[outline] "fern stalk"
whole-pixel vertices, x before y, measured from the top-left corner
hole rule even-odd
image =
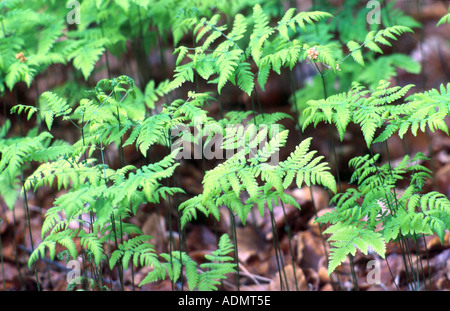
[[[297,117],[297,130],[299,134],[301,142],[303,139],[303,133],[301,129],[300,118],[300,113],[298,109],[297,102],[296,91],[295,80],[291,70],[289,72],[289,78],[291,86],[293,97],[294,107],[294,111]],[[319,230],[326,261],[327,267],[329,264],[329,257],[326,245],[326,240],[323,234],[323,224],[319,224]],[[313,193],[312,187],[309,187],[310,195],[315,217],[317,218],[318,216],[317,210]],[[330,276],[332,287],[336,292],[336,285],[333,279],[333,273]],[[339,276],[336,272],[337,282],[340,290],[341,288],[341,284]]]
[[[285,223],[285,225],[286,231],[288,235],[288,240],[289,248],[293,270],[294,279],[295,283],[296,291],[298,291],[299,290],[297,277],[296,276],[296,271],[294,255],[291,244],[292,238],[290,227],[288,223],[288,221],[284,205],[284,203],[280,200],[281,202],[283,213],[286,225]]]
[[[287,291],[289,291],[289,287],[286,275],[284,264],[282,258],[282,254],[280,248],[277,232],[276,234],[276,226],[273,211],[270,211],[271,222],[272,232],[272,236],[274,247],[274,248],[278,270],[280,281],[280,288],[282,292],[284,288],[283,285],[283,274],[286,283],[285,283]],[[294,277],[296,277],[295,274]]]
[[[24,290],[24,283],[23,281],[24,279],[21,271],[19,262],[18,257],[18,250],[17,243],[16,239],[13,239],[13,245],[14,257],[16,268],[18,272],[19,282],[22,290],[23,288]],[[14,205],[12,209],[13,221],[13,228],[16,228],[17,226],[16,215],[16,209]],[[3,206],[3,202],[1,199],[0,201],[0,203],[1,201]]]
[[[21,177],[23,189],[25,206],[28,228],[30,239],[32,250],[33,252],[34,250],[34,244],[32,235],[30,217],[29,212],[29,208],[27,196],[25,188],[25,184],[23,172],[23,165],[21,168]],[[40,291],[40,285],[38,277],[36,263],[34,263],[34,269],[37,287],[38,291]]]
[[[4,264],[3,253],[2,242],[1,235],[0,238],[0,254],[1,265],[2,273],[3,279],[2,277],[3,288],[4,292],[6,289],[6,283],[5,279]],[[3,220],[4,219],[0,218],[0,228],[3,224]]]
[[[110,217],[111,222],[112,226],[112,229],[114,233],[114,237],[115,249],[118,249],[118,242],[116,226],[115,221],[114,213],[112,213]],[[120,281],[121,290],[124,291],[123,274],[123,269],[122,265],[119,264],[117,268],[118,268],[119,279]],[[119,259],[119,263],[121,260],[122,259]]]
[[[329,136],[331,148],[333,152],[334,160],[335,165],[338,190],[341,194],[342,191],[340,179],[339,161],[337,155],[336,148],[334,140],[332,128],[332,124],[330,123],[328,124],[329,132]],[[359,288],[355,270],[353,258],[353,254],[348,254],[354,289],[359,292]],[[312,62],[314,65],[321,78],[323,94],[325,101],[328,97],[326,86],[325,76],[319,68],[316,62]]]
[[[230,216],[230,224],[234,247],[234,259],[236,267],[236,285],[237,291],[240,291],[240,273],[238,251],[237,234],[236,227],[235,216],[230,208],[228,208]]]

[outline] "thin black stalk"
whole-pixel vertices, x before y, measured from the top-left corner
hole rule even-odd
[[[23,281],[24,279],[21,271],[19,262],[18,257],[18,251],[17,242],[15,238],[13,238],[13,246],[14,256],[16,268],[17,272],[18,270],[19,282],[22,290],[25,286]],[[14,205],[12,209],[13,219],[13,228],[16,228],[17,226],[16,215],[15,207]]]
[[[297,103],[296,92],[295,81],[291,70],[290,73],[289,78],[292,90],[293,98],[294,103],[293,104],[295,113],[297,117],[297,124],[300,140],[303,140],[303,133],[301,129],[300,120],[300,113],[298,109]],[[327,267],[329,262],[329,258],[327,249],[326,244],[326,240],[322,233],[323,229],[323,225],[319,223],[319,229],[322,243],[326,259]],[[310,194],[315,216],[317,219],[318,215],[317,210],[313,194],[312,187],[309,187]],[[331,273],[330,278],[333,289],[336,291],[336,285],[333,279],[333,275]],[[336,272],[337,280],[339,288],[341,290],[341,284],[339,276]]]
[[[83,281],[84,285],[82,286],[88,286],[88,283],[86,282],[87,278],[87,273],[86,262],[89,261],[85,252],[83,245],[81,245],[81,251],[80,249],[83,265],[82,263],[81,269],[81,273],[84,277],[83,276]],[[84,230],[83,227],[82,217],[80,214],[79,219],[79,230],[80,232]],[[90,288],[86,287],[87,290],[90,290],[88,289]]]
[[[121,135],[120,140],[120,144],[118,147],[119,149],[120,159],[122,167],[124,167],[125,163],[124,151],[123,146],[123,138]],[[119,129],[119,133],[121,130],[121,121],[119,107],[117,106],[116,105],[117,117]]]
[[[173,209],[171,197],[170,195],[168,198],[169,207],[168,208],[168,212],[166,215],[166,219],[168,224],[169,232],[169,245],[170,263],[173,270],[173,252],[174,246],[172,223],[172,209]],[[171,150],[171,141],[169,137],[169,136],[168,132],[165,137],[167,146],[167,154],[170,154]],[[173,292],[175,290],[174,283],[175,280],[171,280],[171,286]],[[170,181],[171,180],[167,179],[167,187],[171,186],[170,185]],[[182,266],[182,257],[180,256],[181,268]],[[182,276],[182,271],[181,274]]]
[[[431,291],[432,287],[431,279],[430,266],[429,255],[427,245],[427,244],[424,233],[423,235],[422,233],[423,244],[424,242],[424,247],[426,251],[427,267],[429,278],[429,288]],[[423,281],[426,282],[426,280]]]
[[[259,111],[262,116],[262,117],[264,121],[264,116],[262,107],[259,97],[256,87],[257,86],[254,86],[253,90],[253,94],[254,93],[256,98]]]
[[[32,235],[30,218],[28,201],[25,187],[23,171],[23,167],[21,167],[21,177],[23,190],[24,196],[25,208],[28,226],[28,228],[30,239],[32,250],[33,252],[34,250],[34,244]],[[37,272],[36,262],[33,263],[35,274],[36,282],[38,291],[40,291],[40,285]]]
[[[404,263],[406,280],[408,288],[415,289],[414,279],[414,275],[413,271],[411,274],[410,265],[410,261],[408,249],[404,236],[402,236],[400,240],[400,244],[402,253],[402,258]]]
[[[280,290],[282,291],[284,290],[283,281],[283,276],[282,269],[284,272],[284,265],[282,268],[281,259],[281,254],[279,254],[279,246],[276,234],[276,228],[275,226],[273,213],[274,212],[270,211],[271,223],[272,233],[272,237],[273,245],[276,257],[276,261],[279,275],[280,283]],[[287,281],[285,273],[284,274],[287,286]]]
[[[387,258],[388,257],[385,257],[385,261],[386,263],[391,276],[392,281],[393,283],[397,289],[398,292],[399,290],[399,288],[396,282],[395,283],[395,278],[393,274]]]
[[[422,276],[424,283],[424,287],[426,291],[426,282],[423,265],[420,254],[419,244],[417,238],[418,237],[415,237],[416,249],[416,261],[417,277],[418,287],[420,290],[420,280],[419,271],[421,271]],[[419,267],[420,264],[420,269]]]
[[[132,290],[135,291],[135,281],[134,270],[134,266],[132,262],[131,265],[131,269],[132,285]]]
[[[4,264],[3,253],[2,242],[1,235],[0,238],[0,258],[1,262],[2,276],[3,290],[6,291],[6,286]],[[3,223],[3,219],[1,217],[0,219],[0,227],[1,227]]]
[[[175,193],[175,198],[176,212],[177,218],[178,238],[178,242],[180,258],[180,261],[182,261],[182,257],[183,245],[185,245],[186,241],[184,232],[184,228],[181,228],[181,217],[179,209],[180,202],[179,197],[177,193]],[[176,177],[174,172],[173,180],[174,186],[175,187],[178,185],[181,189],[181,171],[178,167],[176,170],[178,175]],[[181,281],[181,291],[184,291],[184,278],[182,278]],[[187,247],[185,247],[186,252],[187,251]]]
[[[338,191],[342,193],[341,184],[340,174],[339,167],[339,161],[337,155],[331,123],[328,125],[329,131],[329,137],[330,141],[331,149],[333,153],[336,172]],[[359,291],[358,281],[357,281],[355,269],[353,259],[353,254],[348,254],[350,265],[352,276],[353,283],[355,291]],[[321,70],[318,68],[317,63],[313,62],[314,65],[321,78],[323,93],[325,101],[328,97],[325,78]]]
[[[118,249],[118,240],[116,227],[114,214],[111,214],[111,218],[112,230],[114,234],[114,238],[115,248]],[[118,265],[118,271],[121,289],[123,292],[124,290],[123,275],[123,271],[121,263],[121,261],[119,258]]]
[[[299,290],[297,277],[296,276],[296,272],[294,255],[291,244],[292,238],[291,232],[286,213],[284,204],[281,200],[281,204],[285,221],[285,225],[286,231],[288,235],[288,240],[289,248],[291,259],[292,264],[293,268],[293,272],[296,290],[297,291]]]
[[[409,240],[408,238],[405,238],[404,241],[406,247],[407,253],[408,265],[409,263],[410,270],[412,277],[412,283],[411,283],[415,291],[416,290],[417,292],[418,288],[416,282],[416,276],[415,274],[413,261],[412,257],[412,253]]]
[[[240,274],[238,253],[237,232],[236,227],[235,216],[230,208],[227,209],[229,209],[230,219],[230,224],[234,247],[235,248],[234,253],[234,259],[236,267],[236,285],[237,291],[240,291]]]
[[[427,77],[424,69],[425,65],[424,51],[423,49],[424,31],[424,27],[420,27],[419,33],[420,35],[419,43],[421,58],[421,67],[422,85],[422,89],[425,90],[426,89]],[[416,7],[419,21],[422,21],[422,14],[420,6],[420,1],[416,0]]]

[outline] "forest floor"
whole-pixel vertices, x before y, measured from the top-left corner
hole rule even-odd
[[[318,225],[314,223],[316,209],[319,216],[330,209],[328,193],[317,186],[312,189],[305,187],[286,190],[300,204],[301,210],[286,204],[286,216],[280,206],[274,208],[277,235],[283,255],[284,271],[288,280],[289,290],[314,291],[351,290],[380,291],[410,290],[414,284],[409,283],[399,245],[393,244],[387,249],[385,261],[373,254],[357,253],[353,260],[356,276],[356,283],[352,277],[348,260],[329,277],[327,273],[327,261],[322,233]],[[45,213],[60,193],[51,189],[40,189],[38,193],[28,193],[32,241],[30,240],[24,200],[19,199],[13,211],[8,209],[0,199],[0,217],[3,221],[0,227],[3,264],[0,273],[0,289],[29,291],[37,289],[34,270],[27,266],[30,250],[41,241],[41,227]],[[238,256],[239,260],[239,283],[241,291],[276,291],[287,288],[281,286],[273,240],[274,236],[268,215],[262,217],[256,212],[245,227],[237,223]],[[423,75],[411,75],[400,71],[395,83],[402,85],[413,83],[424,89],[436,88],[450,80],[450,52],[448,32],[438,32],[435,26],[438,18],[444,14],[447,7],[441,6],[435,1],[436,6],[427,7],[422,13],[423,33]],[[450,137],[442,133],[436,132],[416,136],[406,135],[404,139],[392,138],[389,142],[392,151],[390,155],[393,162],[404,156],[405,152],[412,155],[419,151],[431,158],[429,166],[433,173],[433,178],[427,186],[428,191],[436,190],[450,197]],[[409,242],[413,265],[419,267],[422,289],[435,290],[450,290],[450,232],[447,232],[443,245],[436,236]],[[183,234],[189,255],[194,259],[200,260],[217,247],[217,233],[231,233],[228,210],[221,210],[221,223],[205,218],[187,225]],[[152,241],[158,252],[167,252],[170,232],[166,216],[160,207],[145,206],[135,217],[128,220],[142,228],[143,232],[154,237]],[[71,269],[64,261],[44,259],[37,262],[39,283],[43,291],[63,291],[67,289],[67,276]],[[274,79],[269,81],[268,90],[260,97],[264,112],[282,111],[293,115],[288,100],[291,91],[285,87],[289,83]],[[342,175],[341,186],[344,190],[351,186],[348,181],[351,173],[347,165],[349,159],[361,152],[358,148],[364,144],[359,130],[355,128],[344,141],[338,145],[339,170]],[[201,192],[204,172],[201,160],[184,161],[180,169],[180,181],[189,196],[177,198],[181,200]],[[179,290],[186,285],[172,283],[168,280],[137,287],[150,270],[149,266],[134,271],[126,270],[123,275],[125,290]],[[314,136],[313,148],[329,159],[328,129],[320,127],[308,129],[304,136]],[[409,54],[420,60],[419,36],[410,36],[405,41],[399,40],[400,50],[409,50]],[[104,274],[106,285],[114,290],[120,289],[117,274],[110,275],[106,266]],[[300,139],[293,121],[285,124],[292,134],[288,145],[295,146]],[[23,104],[32,105],[35,99],[24,86],[19,97]],[[222,290],[236,290],[237,280],[233,274],[223,282]],[[62,138],[77,134],[66,127],[55,125],[55,130]],[[373,283],[371,271],[379,264],[379,282]],[[176,244],[180,235],[175,222],[171,224]],[[218,109],[214,105],[211,109],[211,116],[218,117]],[[130,159],[138,158],[138,154],[130,151],[126,156]],[[280,157],[284,157],[293,150],[286,149]],[[173,201],[172,212],[176,217],[176,207]],[[216,164],[207,163],[207,170]],[[427,82],[420,85],[424,76]],[[118,67],[121,61],[115,60]],[[237,100],[231,97],[228,102]],[[116,154],[110,153],[113,160]],[[55,66],[54,71],[61,69]]]

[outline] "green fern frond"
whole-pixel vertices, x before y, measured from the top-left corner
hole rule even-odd
[[[331,226],[326,231],[325,229],[324,234],[331,234],[329,240],[332,247],[330,251],[330,260],[328,270],[328,276],[346,259],[349,254],[356,255],[357,248],[365,254],[368,254],[369,248],[370,246],[380,257],[385,258],[385,242],[383,237],[380,233],[374,232],[371,230],[349,225],[336,224]]]

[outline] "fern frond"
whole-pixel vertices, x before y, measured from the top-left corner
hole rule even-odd
[[[329,276],[346,258],[349,254],[355,256],[357,248],[365,254],[368,253],[369,246],[379,255],[383,258],[385,257],[385,242],[383,236],[379,233],[363,228],[347,225],[336,224],[331,226],[326,231],[325,229],[324,234],[331,234],[329,240],[332,247],[330,251],[330,260],[328,270],[328,274]]]

